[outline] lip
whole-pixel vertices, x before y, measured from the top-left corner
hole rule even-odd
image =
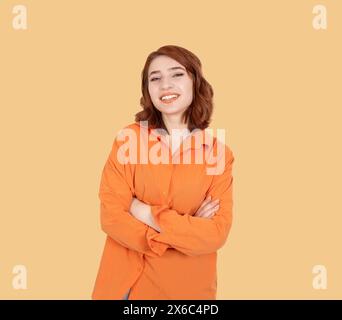
[[[174,103],[178,98],[178,97],[170,101],[166,100],[165,101],[161,100],[160,100],[162,104],[166,105],[170,105]]]
[[[162,102],[162,100],[161,100],[163,96],[172,95],[177,95],[177,98],[181,95],[175,92],[166,92],[162,94],[159,98]]]

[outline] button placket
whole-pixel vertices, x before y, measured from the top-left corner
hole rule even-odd
[[[164,181],[158,181],[158,176],[156,177],[160,187],[159,192],[160,195],[163,203],[166,204],[164,203],[170,204],[171,202],[171,196],[169,195],[171,184],[173,174],[175,167],[175,165],[173,161],[174,156],[181,152],[183,141],[176,151],[174,155],[172,152],[172,149],[170,145],[164,140],[169,138],[162,136],[157,136],[157,139],[163,148],[166,148],[168,151],[169,162],[170,163],[161,165],[166,172]]]
[[[171,179],[172,181],[173,167],[175,165],[171,164],[168,164],[166,169],[167,171],[166,177],[167,177],[163,183],[162,184],[162,189],[161,191],[162,197],[164,201],[167,200],[168,194],[170,189]]]

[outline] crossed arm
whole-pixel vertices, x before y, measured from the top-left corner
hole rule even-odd
[[[145,203],[134,197],[131,204],[130,208],[130,212],[135,218],[149,226],[160,233],[160,227],[156,223],[154,218],[152,214],[152,210],[151,206]],[[211,218],[216,212],[219,208],[219,199],[213,200],[208,196],[202,203],[194,215],[195,216],[205,218]]]
[[[124,246],[140,253],[154,257],[161,257],[167,249],[172,248],[191,256],[213,253],[223,246],[227,238],[232,222],[232,196],[233,178],[231,173],[234,159],[232,152],[227,147],[226,151],[224,172],[220,175],[215,176],[207,194],[220,201],[220,208],[210,220],[177,211],[165,205],[147,205],[133,197],[133,178],[134,174],[132,166],[119,163],[117,156],[120,142],[115,139],[113,146],[102,173],[99,195],[101,202],[101,226],[103,231],[114,240]],[[132,204],[133,208],[131,213]]]

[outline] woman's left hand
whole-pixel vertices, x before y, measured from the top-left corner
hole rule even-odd
[[[152,216],[151,210],[151,206],[145,203],[134,197],[133,196],[130,208],[130,212],[134,217],[147,225],[148,225],[157,231],[160,232],[160,228],[159,227],[155,222]]]
[[[143,202],[134,197],[133,196],[130,208],[130,212],[133,216],[137,218],[141,217],[141,214],[146,211],[147,207],[147,205]]]

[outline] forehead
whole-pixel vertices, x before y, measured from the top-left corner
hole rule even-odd
[[[156,70],[167,71],[167,69],[173,67],[177,66],[185,68],[180,63],[173,59],[167,56],[162,55],[164,56],[159,56],[153,59],[149,67],[149,72],[152,71]]]

